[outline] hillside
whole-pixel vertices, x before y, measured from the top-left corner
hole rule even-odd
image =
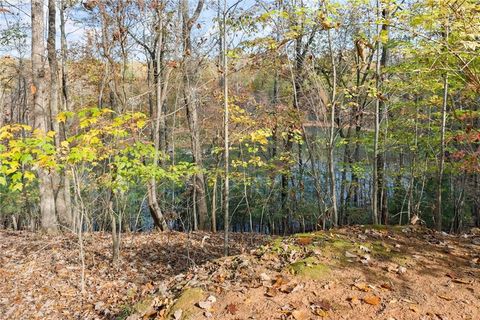
[[[273,239],[245,234],[233,234],[233,256],[221,257],[223,248],[220,235],[201,233],[175,233],[128,235],[122,239],[122,260],[114,267],[109,262],[110,237],[102,234],[88,234],[86,242],[86,289],[83,295],[79,289],[80,266],[75,238],[61,236],[48,239],[33,233],[0,232],[0,259],[1,263],[0,310],[3,319],[277,319],[477,319],[480,314],[480,235],[453,236],[413,227],[376,228],[360,226]]]

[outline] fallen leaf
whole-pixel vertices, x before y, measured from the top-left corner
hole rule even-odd
[[[447,301],[451,301],[455,299],[448,297],[444,295],[438,295],[438,297]]]
[[[354,287],[357,289],[361,291],[368,292],[372,289],[365,283],[363,282],[360,283],[356,283],[355,282]]]
[[[377,296],[373,295],[370,295],[365,297],[364,296],[363,301],[368,304],[376,306],[376,305],[380,304],[381,300],[381,298]]]
[[[349,297],[347,300],[353,305],[359,304],[360,303],[360,299],[359,301],[358,297],[354,296],[353,297]]]
[[[216,301],[217,300],[215,296],[211,295],[206,299],[208,300],[204,301],[200,301],[198,304],[199,307],[205,310],[210,310],[212,306]]]
[[[229,314],[234,315],[237,313],[238,309],[237,305],[233,303],[231,303],[227,305],[225,309]]]
[[[454,280],[453,278],[453,282],[461,284],[470,284],[473,282],[468,280],[456,278]]]
[[[389,284],[387,283],[383,283],[382,285],[381,283],[381,288],[391,291],[393,291],[393,287]]]
[[[307,310],[303,310],[303,309],[301,310],[295,310],[292,312],[292,316],[293,316],[295,320],[308,320],[310,318],[310,314]]]
[[[271,297],[275,297],[278,293],[277,289],[273,288],[268,288],[266,292],[265,293],[266,296]]]
[[[323,299],[319,301],[314,302],[316,303],[314,304],[321,309],[325,311],[330,311],[332,309],[332,305],[331,304],[328,300]]]
[[[457,277],[455,273],[451,272],[450,272],[446,274],[446,276],[452,279],[456,279]]]
[[[417,305],[410,305],[409,308],[410,310],[416,313],[419,313],[419,309]]]
[[[183,310],[181,309],[179,309],[175,311],[173,315],[175,320],[179,320],[181,319],[183,314]]]
[[[289,282],[288,279],[281,275],[277,275],[274,283],[273,286],[277,288],[288,283]]]
[[[312,242],[313,241],[311,237],[301,237],[303,238],[298,238],[296,242],[297,242],[297,244],[305,246],[308,245],[310,245]]]
[[[318,308],[314,310],[314,314],[323,318],[328,317],[328,312],[322,309]]]

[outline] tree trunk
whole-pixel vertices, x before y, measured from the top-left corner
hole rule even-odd
[[[32,77],[33,83],[31,89],[33,96],[33,118],[34,128],[46,133],[49,128],[49,123],[48,106],[45,92],[46,88],[46,74],[44,56],[45,51],[44,32],[44,0],[32,0],[31,6],[32,39],[31,45],[32,67]],[[50,176],[49,172],[43,168],[37,169],[39,181],[40,197],[41,225],[43,230],[47,232],[56,232],[58,229],[55,208],[55,198]]]
[[[381,80],[381,60],[380,55],[381,45],[379,40],[377,40],[376,49],[376,68],[375,72],[376,84],[376,90],[377,96],[375,99],[375,109],[374,114],[375,118],[374,123],[374,150],[373,163],[372,186],[371,194],[372,196],[371,202],[372,210],[372,220],[373,224],[378,224],[379,220],[378,210],[379,200],[379,183],[380,185],[379,176],[379,167],[378,163],[379,151],[379,142],[380,120],[380,106],[381,102],[380,98]],[[379,0],[377,0],[377,16],[380,17],[380,10],[381,4]],[[379,38],[381,31],[381,26],[379,23],[377,26],[377,35]]]
[[[226,6],[227,4],[226,0],[224,0],[223,14],[222,19],[222,30],[221,30],[223,42],[222,58],[223,72],[223,91],[224,113],[224,174],[225,174],[223,199],[224,219],[224,255],[229,255],[229,203],[230,199],[229,194],[229,160],[230,162],[229,153],[229,113],[228,90],[228,66],[227,51],[226,30],[227,10]]]
[[[48,0],[48,27],[47,50],[47,54],[50,71],[50,82],[49,86],[50,90],[50,116],[52,129],[56,133],[55,138],[55,143],[58,148],[62,139],[59,123],[56,119],[59,111],[58,104],[58,64],[56,50],[56,0]],[[70,190],[66,188],[65,180],[68,179],[63,171],[61,172],[52,172],[51,175],[52,183],[55,194],[55,203],[56,211],[60,224],[61,224],[69,228],[72,226],[72,213],[71,208],[66,204],[70,202],[67,198],[70,198]]]
[[[163,116],[163,105],[165,98],[165,89],[167,88],[169,71],[167,70],[163,85],[160,73],[160,68],[157,67],[157,73],[155,82],[156,88],[156,100],[155,121],[152,130],[153,130],[154,150],[155,148],[153,163],[155,166],[159,166],[160,152],[161,125]],[[150,180],[147,187],[148,200],[150,212],[155,226],[156,227],[163,231],[168,230],[168,226],[165,219],[159,204],[159,199],[158,199],[156,178],[153,176]],[[157,54],[155,58],[157,61],[157,66],[160,66],[161,62],[161,54],[163,42],[163,21],[159,12],[158,15],[159,22],[158,30],[159,34],[157,42]]]
[[[182,0],[181,7],[182,18],[183,22],[182,26],[183,40],[183,94],[190,135],[192,150],[193,161],[200,171],[193,176],[193,183],[195,190],[196,200],[193,204],[196,208],[198,215],[198,227],[202,230],[208,230],[207,219],[208,218],[206,192],[205,189],[205,180],[203,170],[203,162],[202,149],[200,137],[200,129],[198,115],[198,98],[195,94],[196,90],[192,87],[191,83],[195,78],[194,72],[192,71],[191,64],[194,63],[191,58],[192,53],[191,36],[191,31],[192,27],[196,22],[203,7],[204,1],[202,0],[198,1],[194,15],[190,18],[188,12],[189,8],[188,4],[188,0]]]
[[[446,145],[445,141],[446,121],[447,104],[448,94],[448,77],[445,73],[444,77],[443,100],[441,110],[441,116],[440,139],[440,149],[438,171],[437,175],[437,179],[438,183],[436,193],[436,201],[434,214],[435,222],[435,227],[438,231],[442,231],[442,191],[443,179],[445,160],[445,151]]]
[[[337,78],[336,65],[332,42],[330,28],[328,31],[327,29],[329,48],[330,54],[330,58],[332,65],[333,76],[332,83],[331,105],[330,116],[330,133],[328,146],[329,148],[329,167],[330,187],[332,207],[332,222],[335,228],[338,224],[337,193],[336,188],[335,163],[334,153],[335,143],[335,119],[336,115],[335,111],[336,105],[336,86]]]
[[[216,222],[217,200],[217,185],[218,179],[216,175],[214,178],[214,183],[212,192],[213,192],[212,196],[212,200],[211,211],[212,209],[211,216],[211,231],[215,233],[216,231],[217,233]]]

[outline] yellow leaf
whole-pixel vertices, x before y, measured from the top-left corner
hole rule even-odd
[[[36,178],[35,174],[29,171],[26,171],[24,174],[24,178],[30,181],[32,181]]]

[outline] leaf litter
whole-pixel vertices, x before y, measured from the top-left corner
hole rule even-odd
[[[78,253],[74,237],[62,236],[52,239],[28,233],[0,233],[0,282],[0,313],[8,319],[141,319],[368,319],[476,319],[480,312],[478,304],[480,297],[480,266],[471,263],[479,257],[479,248],[468,238],[456,237],[413,227],[392,228],[363,227],[359,226],[269,240],[263,236],[255,236],[256,247],[249,246],[250,238],[245,235],[234,235],[234,256],[222,257],[221,235],[210,235],[207,241],[203,233],[186,235],[181,233],[125,235],[122,245],[122,262],[114,268],[109,261],[110,240],[108,235],[96,234],[86,236],[87,293],[81,296],[78,289]],[[291,265],[303,266],[305,275],[291,272]],[[311,273],[324,272],[326,267],[330,271],[323,277],[310,277]]]

